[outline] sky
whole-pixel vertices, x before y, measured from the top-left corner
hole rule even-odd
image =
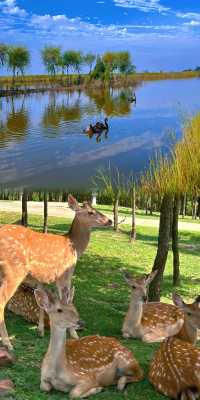
[[[27,46],[31,53],[31,62],[28,72],[33,73],[43,73],[44,69],[41,59],[41,49],[46,45],[60,46],[62,50],[73,49],[100,54],[106,51],[115,50],[129,50],[138,71],[158,71],[163,70],[168,71],[194,68],[200,64],[200,0],[56,0],[41,1],[31,0],[0,0],[0,43],[4,43]],[[6,73],[2,69],[0,73]]]

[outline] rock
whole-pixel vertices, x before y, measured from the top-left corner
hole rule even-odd
[[[0,398],[5,398],[5,396],[10,395],[14,393],[14,389],[15,387],[13,382],[9,379],[4,379],[6,380],[0,380]]]
[[[2,347],[0,347],[0,367],[6,367],[13,364],[15,361],[15,357],[4,348]]]

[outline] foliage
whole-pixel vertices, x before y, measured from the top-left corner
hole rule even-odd
[[[83,58],[84,63],[87,65],[88,65],[89,69],[89,74],[91,74],[92,69],[94,62],[96,58],[96,55],[92,53],[87,53],[89,54],[86,54]]]
[[[8,46],[2,43],[0,43],[0,66],[4,66],[7,62],[8,50]]]
[[[12,46],[8,48],[8,65],[11,70],[12,68],[13,73],[13,77],[15,77],[16,73],[20,72],[23,76],[24,74],[24,70],[28,65],[30,62],[30,54],[27,48],[25,47],[16,47]]]
[[[59,47],[46,46],[42,51],[42,59],[45,66],[49,74],[50,74],[55,76],[58,68],[61,64],[61,52]]]

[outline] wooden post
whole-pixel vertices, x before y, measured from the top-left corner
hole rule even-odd
[[[28,226],[28,213],[27,208],[28,194],[26,189],[23,190],[22,199],[22,213],[21,224],[26,227]]]

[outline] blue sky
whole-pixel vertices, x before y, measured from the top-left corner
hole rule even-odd
[[[85,52],[92,51],[96,53],[101,53],[108,50],[115,50],[126,49],[131,52],[134,63],[139,71],[148,70],[179,70],[195,67],[200,64],[200,0],[56,0],[41,1],[31,0],[0,0],[0,42],[26,45],[31,49],[32,60],[29,70],[31,72],[44,72],[39,52],[45,44],[58,45],[64,50],[74,48]]]

